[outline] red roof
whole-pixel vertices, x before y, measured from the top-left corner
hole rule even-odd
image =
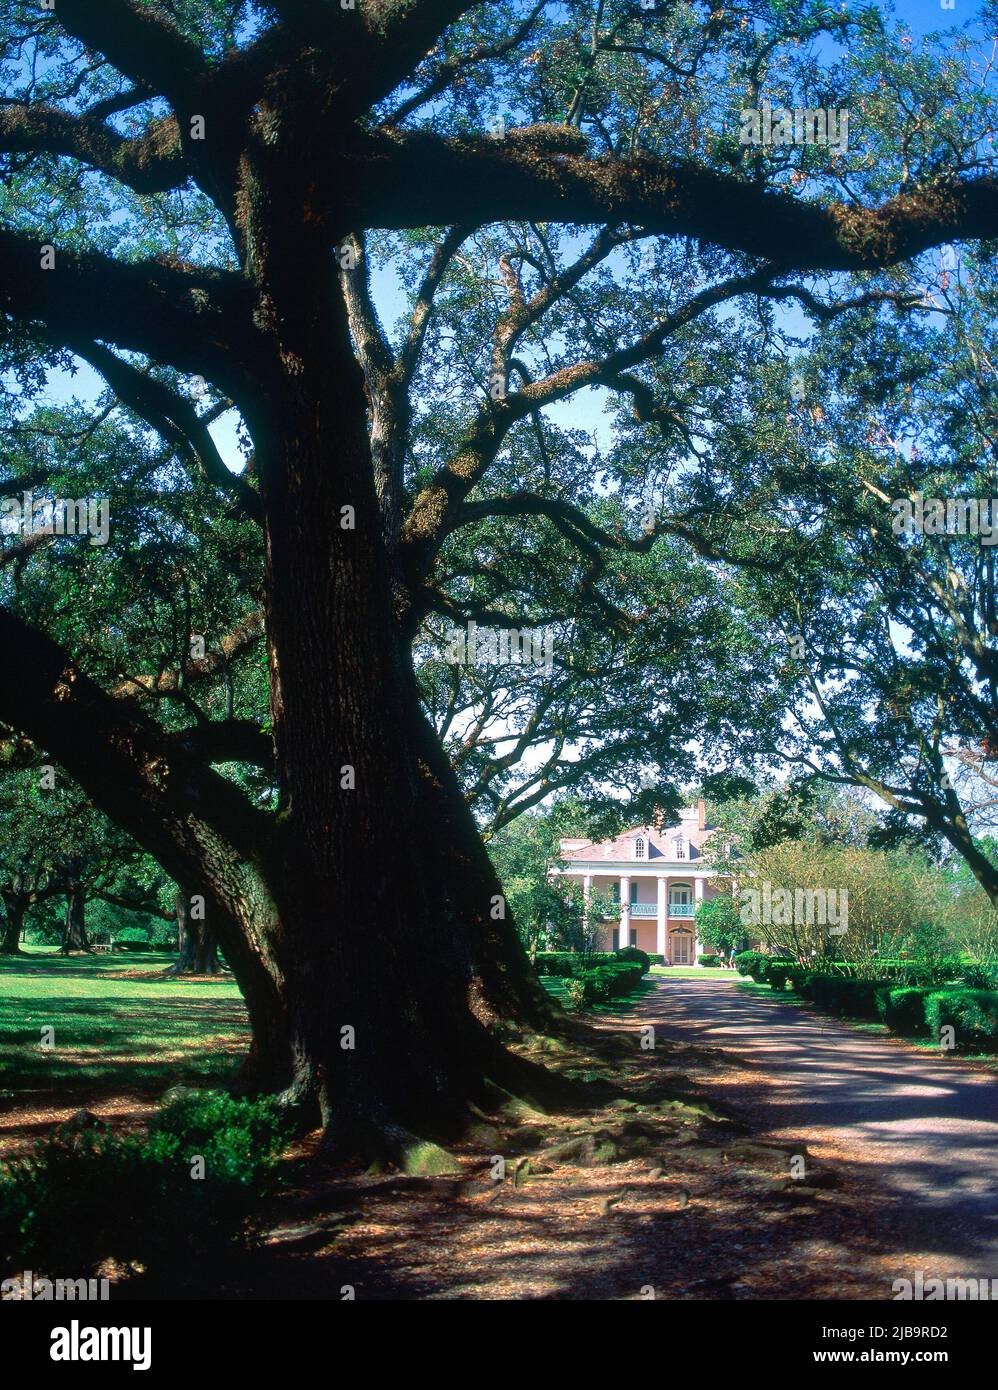
[[[716,831],[717,827],[708,826],[701,830],[694,819],[671,825],[660,830],[654,827],[640,826],[630,828],[614,839],[598,843],[568,839],[561,841],[561,858],[567,861],[607,861],[642,862],[660,857],[675,863],[674,839],[681,832],[689,845],[698,851]],[[633,841],[640,834],[646,841],[645,860],[635,861]],[[658,853],[649,854],[648,845]]]

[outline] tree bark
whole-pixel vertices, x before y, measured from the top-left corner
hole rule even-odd
[[[528,1088],[544,1076],[502,1051],[492,1025],[501,1017],[540,1026],[551,1019],[499,897],[498,884],[450,768],[423,715],[409,651],[399,632],[390,585],[390,566],[372,473],[363,378],[352,352],[344,306],[320,237],[313,266],[281,245],[279,233],[252,231],[255,268],[266,280],[257,319],[279,342],[272,378],[251,419],[265,518],[267,639],[280,810],[273,847],[263,868],[281,923],[270,944],[286,1010],[286,1056],[270,1069],[288,1071],[287,1100],[316,1099],[331,1151],[397,1159],[417,1137],[455,1134],[467,1116],[469,1102],[488,1103],[492,1083]]]
[[[79,883],[71,881],[66,890],[66,908],[61,953],[67,955],[77,950],[90,952],[90,945],[87,936],[85,922],[85,913],[86,897]]]
[[[448,761],[423,713],[408,642],[399,627],[389,576],[393,573],[373,478],[363,377],[355,359],[329,249],[329,232],[292,210],[320,157],[305,112],[264,179],[254,180],[250,156],[243,171],[247,262],[254,285],[253,391],[239,400],[254,439],[266,541],[265,608],[279,812],[270,817],[136,708],[101,691],[50,642],[0,611],[0,630],[33,656],[20,683],[4,692],[4,714],[57,756],[103,810],[128,829],[185,890],[205,897],[206,914],[247,1001],[254,1040],[243,1086],[278,1093],[323,1123],[329,1150],[335,1154],[398,1160],[423,1139],[454,1136],[475,1106],[491,1107],[510,1091],[537,1099],[549,1090],[551,1078],[502,1048],[497,1024],[549,1027],[553,1015],[516,937],[498,882]],[[290,147],[303,163],[285,180]]]
[[[24,923],[24,918],[28,905],[26,900],[19,895],[5,892],[1,895],[5,914],[2,935],[0,935],[0,955],[12,955],[21,954],[20,941]]]
[[[191,919],[190,898],[182,892],[177,894],[175,901],[179,953],[177,962],[167,970],[167,974],[175,976],[190,975],[218,975],[221,971],[217,951],[217,944],[208,922],[204,920]]]

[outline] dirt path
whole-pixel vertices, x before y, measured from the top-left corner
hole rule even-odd
[[[789,1001],[741,988],[732,980],[676,979],[665,981],[642,1001],[640,1013],[673,1043],[728,1048],[741,1060],[741,1078],[725,1077],[724,1089],[769,1137],[803,1136],[820,1159],[847,1160],[851,1183],[875,1186],[889,1201],[884,1211],[905,1248],[932,1258],[937,1274],[998,1277],[998,1079],[955,1059],[851,1028]]]
[[[995,1129],[988,1115],[995,1083],[957,1064],[935,1062],[737,988],[733,981],[672,981],[578,1026],[579,1054],[559,1059],[578,1076],[605,1076],[629,1097],[564,1115],[524,1115],[519,1123],[457,1147],[461,1173],[436,1179],[341,1175],[305,1167],[298,1187],[280,1202],[259,1267],[246,1278],[239,1296],[334,1297],[347,1284],[363,1299],[639,1299],[812,1299],[891,1299],[898,1278],[985,1275],[997,1269],[983,1224],[990,1216]],[[555,1157],[554,1143],[588,1135],[611,1158]],[[501,1155],[523,1181],[492,1182],[489,1155]],[[931,1204],[936,1186],[955,1190],[939,1210]],[[800,1180],[792,1173],[793,1157],[803,1153],[807,1172]],[[649,1023],[655,1028],[656,1047],[641,1047]]]
[[[998,1082],[964,1064],[859,1032],[729,980],[671,978],[604,1014],[569,1021],[564,1040],[524,1044],[529,1055],[581,1083],[577,1105],[551,1114],[524,1105],[481,1125],[453,1147],[455,1171],[432,1178],[334,1169],[320,1161],[316,1134],[285,1156],[287,1186],[263,1211],[263,1244],[225,1269],[199,1269],[183,1292],[156,1293],[139,1277],[116,1283],[115,1297],[338,1299],[351,1289],[358,1299],[890,1300],[894,1279],[915,1277],[998,1277],[996,1162],[998,1158]],[[118,1130],[134,1127],[137,1116],[100,1102],[93,1107]],[[791,1172],[795,1155],[803,1155],[804,1178]],[[33,1137],[57,1117],[43,1115]]]

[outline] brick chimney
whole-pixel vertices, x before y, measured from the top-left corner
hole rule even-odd
[[[705,813],[705,802],[703,798],[700,798],[697,803],[698,821],[698,827],[701,832],[706,828]]]

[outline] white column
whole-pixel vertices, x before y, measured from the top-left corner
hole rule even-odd
[[[630,944],[630,877],[622,877],[620,884],[620,923],[618,937],[618,946],[626,946]]]
[[[589,922],[589,909],[592,885],[592,873],[583,873],[583,913],[582,917],[583,925],[583,931],[588,934]]]
[[[695,913],[704,898],[704,892],[705,882],[704,878],[697,876],[694,880],[694,911]],[[693,963],[695,964],[701,952],[701,944],[696,930],[694,918],[694,959]]]
[[[657,931],[656,952],[662,956],[666,957],[667,933],[667,896],[668,892],[667,877],[663,875],[657,879]]]

